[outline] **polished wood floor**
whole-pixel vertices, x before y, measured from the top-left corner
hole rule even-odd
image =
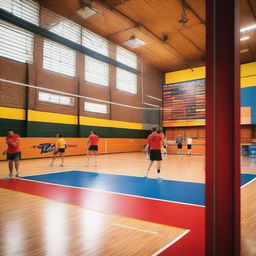
[[[30,195],[24,193],[16,192],[0,189],[0,197],[1,233],[2,233],[0,245],[2,256],[9,256],[16,255],[18,256],[37,255],[61,256],[70,255],[151,255],[183,233],[183,229],[176,228],[110,214],[102,213],[69,205]]]
[[[94,255],[150,255],[180,235],[184,230],[125,217],[98,212],[69,205],[22,193],[0,189],[0,236],[0,255],[6,256],[19,255]],[[56,159],[56,166],[49,167],[50,159],[21,160],[20,171],[21,175],[30,175],[68,170],[83,170],[97,172],[137,176],[143,176],[147,165],[145,153],[123,153],[119,154],[102,155],[98,156],[98,165],[94,167],[94,160],[92,156],[89,166],[83,166],[86,162],[85,157],[65,157],[65,167],[59,166],[60,160]],[[241,189],[241,198],[242,256],[256,256],[256,179]],[[205,156],[170,155],[162,162],[162,175],[164,179],[198,182],[204,182],[205,175],[204,168]],[[256,160],[245,156],[241,162],[241,172],[256,174]],[[6,176],[8,172],[6,161],[1,161],[0,166],[0,177]],[[153,166],[150,177],[156,177],[156,166]]]

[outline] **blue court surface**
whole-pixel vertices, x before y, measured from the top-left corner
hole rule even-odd
[[[254,174],[241,174],[241,186],[245,185],[247,183],[256,178],[256,175]]]
[[[205,185],[201,183],[188,182],[168,180],[154,179],[139,177],[120,175],[97,173],[81,171],[67,171],[65,172],[52,173],[32,176],[23,177],[23,179],[44,182],[57,185],[70,186],[79,188],[94,189],[116,193],[149,198],[190,204],[199,205],[203,206],[205,203]],[[241,174],[241,185],[244,185],[256,177],[256,175],[246,174]]]

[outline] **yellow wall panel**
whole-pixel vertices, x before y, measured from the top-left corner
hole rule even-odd
[[[28,121],[43,122],[57,123],[66,124],[77,124],[77,117],[72,115],[60,114],[56,113],[46,112],[39,111],[29,110],[28,115]]]
[[[21,120],[25,120],[25,113],[26,115],[25,109],[10,108],[6,107],[0,107],[0,118],[10,119]]]
[[[206,77],[205,73],[206,71],[205,67],[197,67],[199,68],[180,70],[181,71],[170,72],[165,74],[165,82],[166,84],[175,83],[193,80],[197,79],[201,79]],[[256,86],[256,62],[251,62],[253,63],[242,64],[241,67],[241,88],[247,87]]]
[[[135,123],[119,121],[112,120],[106,119],[94,118],[90,117],[80,116],[80,124],[83,125],[93,126],[108,127],[118,128],[131,129],[137,129],[142,130],[143,128],[141,123]]]
[[[175,83],[192,80],[200,79],[205,78],[205,67],[197,67],[199,68],[188,69],[172,72],[166,73],[165,76],[165,83],[167,84],[171,83]]]

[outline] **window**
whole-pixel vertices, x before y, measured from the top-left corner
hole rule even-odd
[[[26,62],[31,63],[32,63],[33,59],[33,46],[34,42],[33,38],[33,34],[22,29],[0,20],[0,56],[21,62],[26,63]]]
[[[38,3],[35,2],[30,0],[0,0],[0,7],[5,10],[20,18],[25,20],[36,25],[39,25],[39,7]]]
[[[43,62],[43,68],[47,70],[70,76],[75,77],[76,73],[76,52],[73,50],[67,47],[49,40],[44,40]]]
[[[119,68],[117,68],[116,71],[116,85],[117,89],[134,94],[137,94],[137,75],[135,74]]]
[[[82,45],[96,52],[106,56],[109,56],[109,48],[108,41],[105,39],[101,37],[86,29],[82,29]]]
[[[48,93],[44,92],[39,92],[38,99],[39,101],[52,103],[56,104],[72,106],[74,105],[74,98],[72,97],[64,96],[53,94]]]
[[[137,68],[137,58],[136,54],[133,53],[121,47],[117,46],[116,51],[116,59],[117,61],[122,63],[135,69]]]
[[[137,94],[137,75],[128,71],[118,68],[116,70],[116,88],[130,93]],[[116,60],[126,65],[136,69],[137,67],[137,56],[133,53],[121,47],[117,46]]]
[[[84,111],[89,112],[99,113],[106,114],[108,113],[107,106],[108,105],[103,104],[99,104],[87,102],[85,102],[84,105]]]
[[[109,84],[109,66],[108,64],[92,58],[87,56],[85,56],[85,80],[89,82],[104,86],[108,86]]]
[[[59,17],[59,18],[55,24],[54,23],[50,29],[50,31],[59,35],[76,43],[80,44],[81,38],[81,27],[77,24],[69,20]]]

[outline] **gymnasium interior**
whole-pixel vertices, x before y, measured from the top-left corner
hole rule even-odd
[[[215,0],[0,0],[0,256],[84,256],[256,256],[256,0],[227,1]],[[161,177],[155,160],[147,177],[146,172],[150,162],[146,148],[152,127],[163,133]],[[9,129],[19,136],[20,149],[19,170],[17,177],[10,175],[8,165],[8,133]],[[51,164],[57,145],[57,136],[61,134],[66,142],[63,163],[59,157]],[[89,156],[89,137],[92,132],[99,137],[98,154]],[[183,138],[179,144],[176,138]]]

